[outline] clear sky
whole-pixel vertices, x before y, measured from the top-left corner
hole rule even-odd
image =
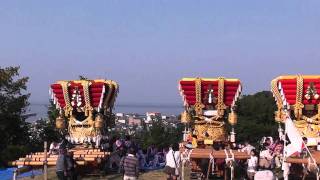
[[[106,78],[116,80],[120,85],[119,103],[128,103],[177,104],[182,103],[177,88],[177,81],[183,77],[191,77],[195,76],[210,77],[222,76],[242,79],[245,94],[252,93],[263,90],[269,90],[271,79],[282,74],[320,74],[320,0],[268,0],[264,1],[252,0],[220,0],[196,1],[152,0],[140,1],[136,0],[66,1],[35,1],[31,0],[23,1],[6,0],[0,2],[0,66],[20,65],[22,75],[31,77],[27,90],[32,93],[30,101],[40,103],[47,102],[49,84],[62,79],[73,79],[81,75],[91,78]]]

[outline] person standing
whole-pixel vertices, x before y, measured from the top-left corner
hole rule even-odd
[[[67,166],[66,153],[66,149],[59,149],[59,153],[56,163],[56,173],[59,180],[67,180]]]
[[[166,155],[166,165],[164,171],[167,175],[167,179],[171,179],[175,180],[179,177],[180,159],[180,155],[179,146],[176,142],[170,149]]]
[[[270,169],[272,160],[274,157],[274,153],[272,156],[271,151],[271,150],[267,148],[269,147],[268,144],[265,143],[263,149],[260,153],[260,157],[259,164],[260,168],[265,169]]]
[[[71,180],[77,180],[77,175],[75,169],[76,163],[74,159],[73,158],[73,152],[68,152],[66,157],[67,165],[67,175],[70,179]]]
[[[254,147],[250,144],[248,140],[245,141],[245,145],[241,150],[241,152],[246,152],[249,156],[251,153],[253,149],[254,151],[255,147]]]
[[[248,167],[247,169],[247,173],[248,179],[253,180],[257,169],[258,161],[257,152],[256,154],[255,150],[251,150],[250,155],[250,159],[247,160]]]
[[[128,151],[128,155],[122,159],[121,163],[120,161],[120,166],[123,170],[124,175],[123,180],[137,180],[139,175],[139,162],[136,156],[135,155],[136,153],[134,148],[130,148]]]

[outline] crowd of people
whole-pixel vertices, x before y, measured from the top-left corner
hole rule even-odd
[[[240,151],[246,152],[251,155],[250,156],[250,160],[249,158],[246,163],[247,171],[247,175],[248,179],[254,179],[254,177],[258,170],[270,170],[273,172],[273,176],[277,176],[279,178],[283,176],[281,173],[281,169],[283,160],[283,156],[284,142],[279,139],[274,140],[270,137],[266,137],[268,138],[263,138],[258,149],[249,144],[249,142],[245,142],[244,148],[243,146]]]
[[[121,160],[124,158],[130,149],[134,150],[134,155],[138,158],[139,162],[139,166],[140,170],[144,170],[161,168],[164,166],[165,162],[165,155],[168,150],[165,148],[159,148],[154,145],[150,145],[148,148],[144,149],[137,143],[135,141],[131,140],[130,136],[127,136],[123,139],[117,138],[113,138],[108,141],[104,141],[101,145],[102,149],[111,153],[108,164],[109,168],[109,169],[114,170],[114,169],[119,170]]]
[[[124,139],[118,138],[102,139],[101,144],[101,149],[111,153],[108,159],[105,163],[105,168],[111,171],[124,174],[124,179],[128,180],[137,179],[140,171],[159,169],[164,168],[164,171],[167,175],[167,179],[177,179],[181,174],[181,168],[183,152],[180,152],[179,144],[174,144],[166,148],[158,148],[154,144],[143,150],[136,141],[131,140],[130,136],[126,136]],[[246,160],[235,160],[234,163],[236,168],[240,169],[242,176],[248,179],[256,179],[261,171],[268,171],[271,176],[281,178],[283,177],[282,169],[284,144],[282,140],[269,137],[264,137],[261,141],[258,146],[253,146],[247,140],[242,144],[236,144],[234,143],[228,144],[216,142],[211,146],[215,150],[231,149],[247,153],[251,157]],[[77,174],[75,171],[75,164],[72,153],[66,151],[65,145],[53,142],[50,146],[49,154],[59,154],[57,161],[56,171],[58,178],[62,180],[67,179],[77,179]],[[215,165],[213,169],[202,168],[208,170],[217,177],[222,177],[226,175],[226,167],[228,164],[225,159],[220,159],[218,158],[213,160]],[[185,149],[190,150],[198,146],[193,138],[189,143],[185,144]],[[301,153],[305,153],[304,149]],[[301,154],[297,154],[299,157]]]
[[[214,142],[212,146],[213,150],[229,150],[229,149],[247,153],[251,157],[247,160],[235,160],[233,166],[237,168],[238,176],[239,174],[243,177],[247,179],[254,179],[255,176],[258,176],[261,171],[267,172],[271,175],[279,178],[283,177],[282,168],[283,158],[284,142],[278,138],[267,137],[263,137],[261,141],[254,146],[247,141],[238,144],[234,143],[230,143]],[[214,169],[210,170],[212,174],[216,177],[221,177],[226,176],[226,166],[229,166],[227,161],[224,159],[214,158]],[[197,148],[202,145],[197,143],[197,135],[193,135],[187,138],[187,142],[185,146],[188,149],[192,149]],[[207,170],[202,174],[208,174],[207,171],[208,164],[201,168]],[[301,156],[298,153],[297,156]]]
[[[110,156],[108,158],[104,163],[103,168],[104,171],[120,173],[121,172],[125,174],[127,179],[133,179],[132,164],[136,164],[136,170],[141,171],[145,171],[159,169],[164,168],[166,160],[165,157],[169,150],[169,148],[160,148],[154,145],[151,145],[145,149],[142,149],[139,144],[132,140],[130,136],[126,136],[125,138],[119,138],[115,137],[111,138],[105,137],[101,138],[100,147],[102,151],[110,152]],[[58,155],[57,163],[56,168],[57,177],[62,180],[67,179],[76,179],[77,175],[75,171],[75,165],[72,154],[66,150],[72,147],[72,145],[67,143],[69,142],[64,140],[60,143],[52,142],[50,146],[48,155]],[[134,157],[138,160],[133,163]],[[126,171],[130,171],[130,173],[126,175]],[[139,173],[135,173],[136,177]],[[94,143],[92,147],[95,147]],[[71,163],[71,159],[73,160]]]
[[[289,173],[294,174],[295,172],[295,176],[301,178],[310,175],[310,171],[306,168],[307,165],[285,163],[283,167],[284,159],[284,141],[277,138],[267,137],[263,137],[261,141],[253,146],[247,141],[238,144],[234,143],[223,143],[217,142],[213,143],[212,148],[215,150],[227,150],[231,149],[236,151],[243,152],[247,153],[251,157],[246,160],[239,160],[235,159],[233,163],[233,167],[237,168],[237,173],[238,177],[249,179],[266,179],[267,175],[271,177],[269,179],[277,178],[280,179],[289,176]],[[214,161],[214,169],[210,170],[209,171],[217,177],[229,176],[226,170],[226,166],[230,167],[226,159],[222,159],[216,158]],[[302,148],[301,146],[302,151],[294,153],[291,157],[307,157],[307,138],[303,137],[304,142]],[[192,149],[199,146],[198,144],[194,145],[195,143],[193,136],[186,145],[185,145],[187,149]],[[202,169],[208,170],[206,165]],[[285,166],[287,169],[283,171]],[[203,173],[207,175],[207,171]]]

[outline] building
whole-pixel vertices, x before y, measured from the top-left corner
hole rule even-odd
[[[140,126],[142,125],[142,119],[136,117],[130,116],[128,119],[128,125],[131,126],[135,126],[133,125]]]
[[[153,122],[151,121],[155,119],[160,120],[162,119],[161,114],[160,112],[146,112],[146,118],[145,123],[150,123]]]

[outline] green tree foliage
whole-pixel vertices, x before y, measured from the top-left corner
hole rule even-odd
[[[179,123],[177,127],[174,127],[170,125],[166,125],[162,120],[154,119],[151,126],[143,130],[140,135],[137,135],[140,140],[140,143],[144,149],[145,149],[151,145],[155,145],[160,148],[169,147],[170,144],[181,142],[182,138],[182,136],[183,126]]]
[[[29,137],[28,130],[29,124],[25,121],[26,117],[25,115],[28,104],[28,99],[30,94],[26,93],[28,77],[19,78],[19,67],[6,67],[4,68],[0,67],[0,133],[1,131],[0,140],[0,164],[4,165],[6,160],[11,160],[19,155],[23,153],[23,147],[27,145]],[[15,154],[11,153],[14,152]]]
[[[49,104],[47,113],[48,117],[46,118],[42,118],[34,123],[32,127],[31,132],[32,135],[30,140],[32,141],[34,145],[32,148],[33,151],[38,151],[43,149],[43,142],[46,141],[50,143],[54,141],[59,141],[60,138],[61,140],[61,135],[58,130],[55,126],[55,121],[58,116],[59,116],[59,112],[55,107],[55,106],[51,100],[50,102],[50,106]]]
[[[79,79],[82,80],[88,80],[88,78],[82,75],[79,75]]]
[[[251,142],[257,142],[264,136],[277,136],[277,128],[278,126],[274,119],[274,111],[276,110],[276,106],[275,101],[270,91],[263,91],[257,93],[253,95],[244,95],[238,102],[238,125],[237,123],[236,128],[238,143],[245,140],[249,140]]]

